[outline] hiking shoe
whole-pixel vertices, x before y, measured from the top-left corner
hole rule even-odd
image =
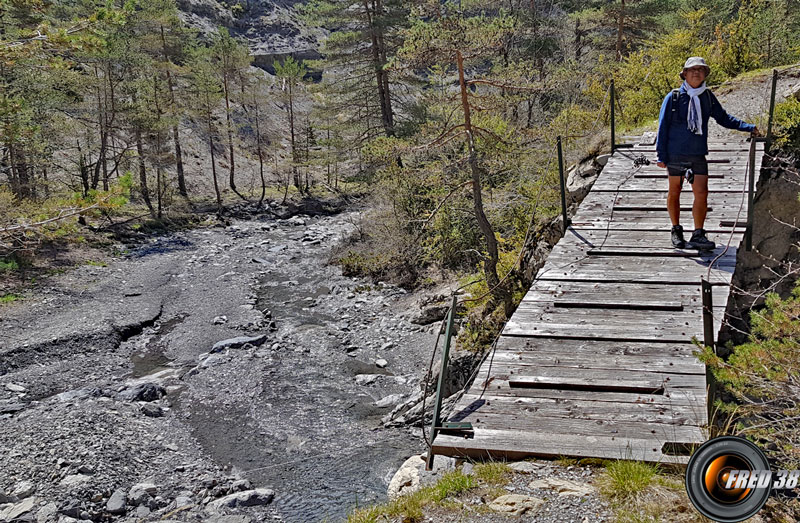
[[[702,250],[711,250],[715,248],[715,243],[711,241],[706,237],[706,233],[704,229],[696,229],[693,233],[688,243],[687,242],[687,247]]]
[[[681,225],[676,225],[672,227],[671,234],[672,245],[677,248],[681,249],[685,247],[685,240],[683,234],[683,229]]]

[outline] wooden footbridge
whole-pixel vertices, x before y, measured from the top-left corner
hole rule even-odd
[[[697,349],[691,338],[704,339],[701,277],[709,277],[713,298],[714,336],[719,331],[727,302],[729,287],[747,224],[748,156],[755,155],[754,172],[759,174],[763,145],[731,141],[710,143],[709,210],[705,228],[718,246],[712,253],[674,249],[670,241],[670,223],[666,207],[667,173],[655,165],[654,141],[647,134],[632,147],[617,150],[610,159],[516,311],[503,330],[493,354],[485,359],[473,383],[446,421],[471,423],[472,431],[437,432],[433,442],[432,453],[455,456],[520,458],[526,456],[554,457],[563,456],[645,460],[651,462],[686,463],[689,449],[707,439],[708,401],[706,368],[693,354]],[[681,215],[688,237],[693,227],[689,184],[684,184]],[[639,166],[636,158],[645,155],[653,164]]]

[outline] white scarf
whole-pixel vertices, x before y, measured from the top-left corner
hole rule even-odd
[[[683,86],[685,90],[690,97],[687,122],[688,122],[688,130],[698,135],[703,135],[702,126],[702,112],[699,97],[707,88],[705,82],[697,88],[692,88],[687,81],[683,81]]]

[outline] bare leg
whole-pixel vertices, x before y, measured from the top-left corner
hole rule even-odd
[[[707,211],[708,185],[708,175],[698,175],[696,174],[692,185],[692,189],[694,194],[694,201],[692,211],[694,221],[695,229],[703,229]]]
[[[681,176],[668,176],[669,182],[669,187],[667,201],[667,207],[672,225],[679,225],[680,221],[680,199],[682,183],[684,178]]]

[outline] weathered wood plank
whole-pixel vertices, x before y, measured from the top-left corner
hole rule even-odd
[[[460,413],[471,409],[480,412],[507,412],[515,410],[534,410],[537,415],[545,417],[564,417],[591,420],[604,420],[612,417],[621,421],[703,426],[706,422],[703,416],[698,416],[698,411],[694,406],[658,403],[637,403],[621,404],[613,402],[586,400],[565,400],[553,398],[538,398],[467,394],[462,399],[450,418],[451,420]]]
[[[608,459],[621,459],[668,463],[688,463],[688,456],[670,456],[661,452],[661,448],[667,441],[660,442],[642,438],[628,438],[613,436],[560,434],[531,430],[525,431],[488,429],[481,427],[476,429],[473,438],[448,435],[438,435],[433,446],[433,451],[438,454],[476,458],[497,457],[516,459],[531,457],[557,458],[562,456],[573,457],[592,457]],[[676,443],[701,443],[705,439],[701,436],[696,440]]]
[[[534,351],[521,351],[517,352],[497,351],[494,356],[495,362],[509,366],[517,365],[521,369],[532,367],[551,367],[592,368],[597,369],[638,371],[660,373],[701,374],[705,377],[705,365],[694,357],[686,357],[641,355],[609,355],[597,354],[590,358],[585,354],[568,354]]]

